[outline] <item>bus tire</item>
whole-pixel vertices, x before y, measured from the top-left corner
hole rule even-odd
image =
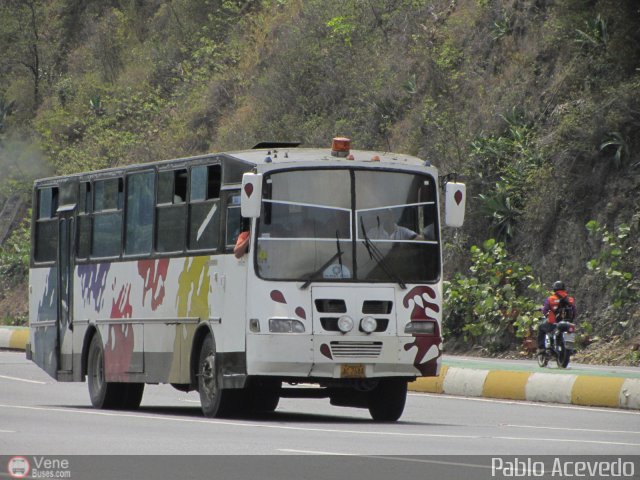
[[[388,378],[386,379],[381,379],[376,388],[369,392],[368,407],[371,416],[373,420],[383,422],[390,422],[397,421],[402,414],[405,406],[407,394],[407,380],[398,378]]]
[[[251,411],[258,413],[269,413],[275,411],[279,403],[282,384],[280,380],[265,378],[261,378],[259,379],[253,379],[247,391],[249,398],[249,406]]]
[[[120,407],[122,400],[124,391],[123,386],[127,384],[124,384],[105,381],[104,351],[101,340],[99,335],[95,334],[90,342],[87,360],[87,374],[88,386],[91,402],[95,408],[104,409],[112,409]]]
[[[120,400],[119,408],[126,410],[135,410],[139,408],[143,396],[145,384],[143,383],[121,383],[122,392]]]
[[[234,408],[239,405],[234,405],[232,392],[221,388],[219,381],[220,377],[219,367],[216,358],[215,344],[211,335],[207,335],[202,344],[199,354],[198,370],[197,374],[198,384],[198,388],[203,414],[207,417],[220,417],[233,413]]]

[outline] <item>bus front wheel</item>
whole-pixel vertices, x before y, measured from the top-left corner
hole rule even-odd
[[[381,379],[376,388],[369,392],[368,406],[371,417],[376,421],[387,422],[397,421],[402,414],[405,406],[407,394],[407,381],[403,379],[393,378]]]
[[[231,392],[222,388],[219,381],[220,377],[218,364],[216,358],[215,344],[211,335],[207,335],[203,342],[200,350],[197,376],[198,380],[198,388],[203,414],[207,417],[218,417],[227,415],[233,412],[234,405],[231,398]]]

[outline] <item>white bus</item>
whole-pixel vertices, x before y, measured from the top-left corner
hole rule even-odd
[[[198,390],[205,416],[221,416],[249,411],[273,411],[282,397],[329,398],[333,405],[368,408],[373,420],[396,421],[404,409],[408,380],[439,374],[441,351],[442,270],[437,170],[430,163],[411,156],[367,151],[350,151],[349,139],[337,138],[330,149],[302,149],[293,144],[259,144],[256,149],[122,167],[36,181],[34,186],[30,280],[30,340],[26,355],[58,381],[87,381],[92,404],[98,408],[133,409],[139,407],[145,384],[168,383],[183,391]],[[465,185],[449,181],[446,185],[446,222],[456,227],[463,224]],[[232,251],[240,230],[251,232],[248,252],[237,259]]]

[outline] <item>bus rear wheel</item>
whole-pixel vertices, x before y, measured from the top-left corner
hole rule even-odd
[[[203,414],[207,417],[219,417],[231,414],[240,406],[233,402],[233,392],[223,389],[220,384],[220,374],[216,355],[215,344],[211,335],[207,335],[203,342],[200,350],[197,376],[198,380],[198,388]]]
[[[373,420],[383,422],[390,422],[397,421],[402,414],[405,406],[407,394],[407,381],[403,379],[389,378],[385,379],[381,379],[377,387],[368,393],[368,409]]]

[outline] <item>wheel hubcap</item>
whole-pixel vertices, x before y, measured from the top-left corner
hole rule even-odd
[[[203,362],[201,369],[201,378],[202,384],[204,391],[209,398],[213,398],[216,392],[215,369],[215,357],[212,355],[208,355]]]

